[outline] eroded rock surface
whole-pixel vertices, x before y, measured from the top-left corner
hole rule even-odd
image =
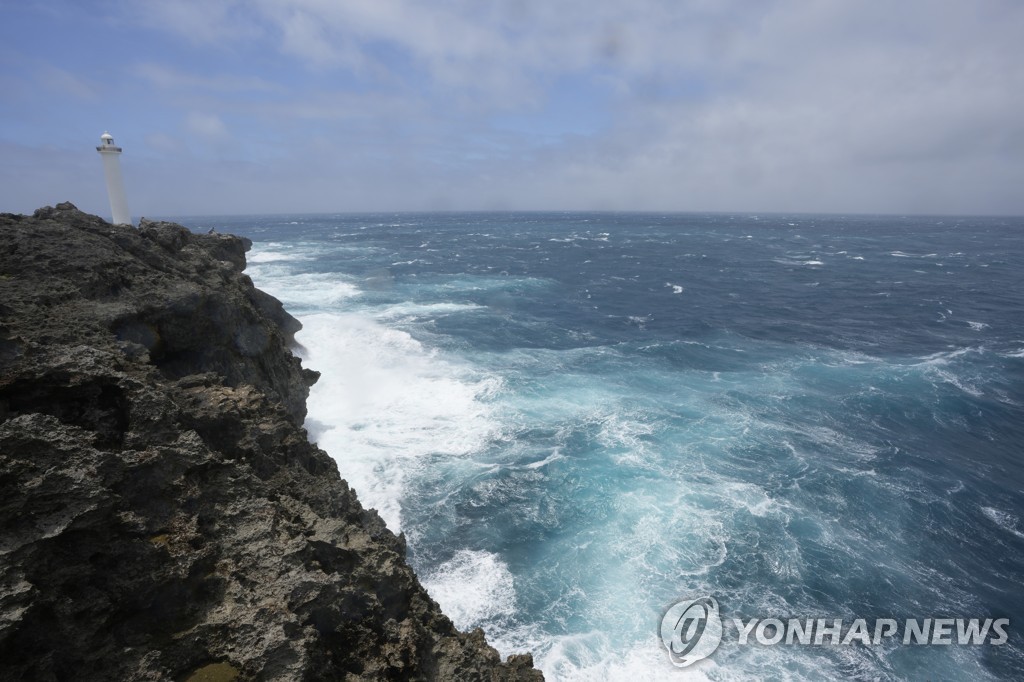
[[[541,680],[528,654],[502,661],[480,632],[460,633],[423,590],[405,560],[404,541],[387,530],[375,511],[363,509],[330,457],[309,442],[301,426],[309,387],[318,378],[287,349],[299,323],[243,273],[248,240],[228,235],[197,235],[178,225],[143,221],[139,229],[109,224],[66,203],[25,216],[0,213],[0,678],[43,680]]]

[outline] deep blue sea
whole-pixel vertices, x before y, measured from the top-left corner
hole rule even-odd
[[[323,376],[310,395],[307,428],[363,500],[408,539],[411,563],[431,594],[462,629],[480,626],[503,655],[528,649],[551,680],[1024,679],[1024,219],[994,218],[571,213],[397,214],[256,216],[177,219],[195,229],[237,233],[254,240],[247,273],[303,322],[297,352]],[[671,665],[658,635],[661,617],[675,600],[704,595],[716,598],[725,617],[924,618],[1010,617],[1006,645],[904,645],[897,639],[869,646],[741,645],[728,635],[712,657],[684,670]]]

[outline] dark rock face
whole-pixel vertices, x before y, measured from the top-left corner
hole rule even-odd
[[[139,229],[111,225],[66,203],[25,216],[0,214],[0,678],[43,680],[541,680],[528,654],[503,662],[480,631],[458,632],[422,588],[404,559],[404,540],[388,531],[375,512],[364,510],[327,455],[309,442],[302,425],[308,388],[318,377],[287,350],[298,323],[271,297],[255,289],[243,271],[248,240],[226,235],[197,235],[178,225],[143,221]]]

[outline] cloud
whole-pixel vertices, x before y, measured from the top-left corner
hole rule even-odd
[[[249,4],[241,0],[177,0],[170,2],[163,0],[120,0],[120,12],[126,18],[150,28],[165,32],[172,32],[195,44],[220,45],[233,41],[258,39],[263,31],[257,17],[249,11]]]
[[[279,92],[283,89],[281,85],[269,81],[261,77],[253,76],[192,74],[154,62],[142,62],[131,66],[132,73],[159,88],[170,90],[210,90],[223,93],[228,92]]]
[[[560,0],[434,0],[179,0],[172,4],[153,0],[116,4],[162,47],[128,70],[140,87],[131,118],[147,126],[137,134],[169,164],[194,152],[209,163],[188,169],[195,177],[219,178],[220,211],[247,210],[245,199],[280,202],[280,210],[333,210],[341,208],[489,207],[658,209],[1024,212],[1024,92],[1024,6],[1015,0],[947,4],[939,12],[929,0],[906,0],[898,5],[817,0],[679,0]],[[176,120],[205,145],[169,144]],[[65,69],[68,92],[88,80],[73,69]]]
[[[218,115],[198,112],[190,112],[187,116],[185,122],[185,129],[189,132],[206,138],[217,139],[228,136],[227,128]]]
[[[180,139],[164,133],[155,132],[157,133],[151,133],[145,136],[144,142],[149,149],[163,154],[180,152],[183,147]]]
[[[38,72],[38,78],[50,88],[59,93],[83,100],[96,100],[100,91],[97,84],[77,76],[66,70],[48,65],[40,68]]]
[[[734,31],[717,59],[695,67],[712,88],[674,96],[644,97],[643,80],[622,70],[620,92],[638,97],[634,102],[619,100],[616,123],[598,136],[554,151],[537,164],[536,182],[517,183],[521,192],[547,206],[668,209],[1019,212],[1024,208],[1020,200],[1010,200],[1010,187],[1024,179],[1024,80],[1017,64],[1023,55],[1013,35],[1023,28],[1020,9],[1007,4],[989,6],[990,17],[966,7],[942,16],[921,5],[894,14],[837,3],[776,3],[754,23]]]

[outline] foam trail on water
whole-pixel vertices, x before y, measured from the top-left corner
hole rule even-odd
[[[292,274],[286,267],[269,263],[246,268],[248,273],[260,282],[259,286],[262,290],[280,300],[291,313],[295,314],[339,305],[363,293],[354,284],[329,273],[304,273]]]
[[[492,553],[483,551],[459,550],[450,561],[444,563],[434,572],[422,580],[424,586],[458,628],[466,630],[511,616],[515,610],[515,589],[513,577],[507,565]]]
[[[471,304],[446,303],[419,304],[408,302],[404,302],[400,304],[391,305],[375,311],[374,316],[382,321],[399,320],[405,318],[426,317],[481,310],[482,306]]]
[[[458,366],[426,348],[405,331],[393,330],[359,314],[318,313],[300,317],[304,328],[295,337],[302,346],[304,364],[321,372],[321,379],[312,387],[308,403],[307,427],[312,438],[337,460],[342,475],[356,490],[365,506],[377,509],[389,527],[397,533],[401,528],[401,499],[407,472],[417,466],[416,459],[433,454],[465,456],[483,447],[498,429],[486,400],[500,385],[497,379],[476,375],[470,368]]]
[[[544,671],[546,678],[567,682],[590,682],[596,680],[611,682],[666,681],[676,680],[701,681],[710,679],[706,673],[714,670],[718,667],[713,660],[700,661],[696,666],[684,670],[671,664],[665,651],[652,637],[642,642],[636,642],[623,653],[621,644],[605,632],[593,632],[556,637],[549,641],[533,641],[530,646],[534,652],[536,664]]]
[[[342,476],[349,481],[366,507],[375,508],[390,528],[398,533],[402,526],[402,499],[407,478],[415,473],[420,459],[434,455],[465,456],[483,448],[499,429],[488,400],[500,387],[500,381],[446,359],[417,341],[407,332],[388,327],[385,323],[417,316],[476,311],[480,306],[451,303],[420,304],[407,302],[350,312],[352,302],[358,302],[363,292],[352,283],[332,273],[298,273],[279,263],[281,254],[273,251],[255,259],[251,272],[261,280],[261,286],[297,314],[304,328],[295,336],[305,365],[321,372],[321,379],[311,388],[306,425],[312,438],[336,460]],[[494,553],[462,549],[424,578],[423,584],[457,626],[465,629],[502,622],[513,614],[516,606],[514,581],[507,565]]]
[[[296,253],[285,251],[275,251],[268,249],[262,249],[257,252],[247,256],[247,263],[251,265],[275,262],[288,261],[305,261],[312,260],[312,257],[301,253]]]

